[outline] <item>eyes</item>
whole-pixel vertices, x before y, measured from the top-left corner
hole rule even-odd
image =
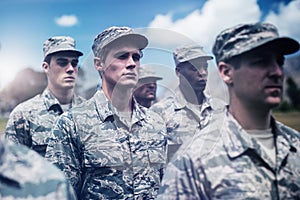
[[[195,72],[200,70],[202,69],[207,71],[208,65],[205,61],[205,63],[200,62],[198,63],[193,63],[193,64],[189,62],[185,62],[178,64],[177,67],[185,69],[191,71],[195,71]]]
[[[114,56],[118,59],[123,60],[129,59],[130,57],[130,55],[135,62],[141,61],[140,60],[142,56],[142,54],[137,53],[121,52],[117,54]]]
[[[262,57],[258,57],[254,59],[250,62],[252,65],[265,67],[268,66],[272,66],[274,62],[274,61],[273,57],[264,56]],[[279,56],[275,58],[276,64],[282,68],[284,64],[284,56]]]
[[[78,66],[78,61],[79,63],[78,59],[75,59],[69,60],[66,58],[59,58],[57,59],[56,60],[56,64],[60,66],[60,67],[64,67],[68,65],[70,62],[72,66],[73,68],[74,66],[74,68]]]

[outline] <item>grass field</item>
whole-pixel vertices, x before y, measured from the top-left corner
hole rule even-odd
[[[275,112],[273,113],[277,120],[299,131],[300,133],[300,112],[296,112],[294,111],[292,112],[284,112],[286,113],[279,112]],[[0,133],[4,133],[5,128],[7,121],[7,119],[5,118],[0,118]]]
[[[7,119],[5,118],[0,118],[0,133],[4,133],[5,127],[6,127]]]
[[[298,111],[299,112],[291,111],[293,112],[288,112],[284,113],[280,112],[274,112],[273,114],[277,120],[299,131],[300,133],[300,112]]]

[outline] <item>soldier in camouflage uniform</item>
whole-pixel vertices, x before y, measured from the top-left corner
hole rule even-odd
[[[147,38],[127,27],[111,27],[96,36],[92,47],[94,54],[94,64],[102,79],[102,88],[89,100],[68,112],[60,116],[53,130],[54,137],[47,147],[46,159],[57,165],[63,171],[74,187],[80,199],[153,199],[157,196],[159,185],[161,180],[166,157],[166,127],[159,115],[139,105],[134,99],[132,94],[138,79],[138,70],[142,54],[141,50],[147,46],[148,42]]]
[[[162,77],[156,75],[155,70],[150,66],[141,66],[139,70],[139,79],[135,91],[134,89],[134,94],[133,94],[138,103],[143,106],[149,108],[153,105],[152,104],[156,102],[156,101],[157,81],[162,80]]]
[[[255,23],[253,24],[240,24],[222,31],[217,37],[213,49],[216,60],[222,79],[228,86],[230,98],[230,103],[227,111],[214,115],[212,122],[195,137],[192,143],[186,150],[182,156],[172,162],[167,168],[160,191],[159,199],[300,199],[300,133],[275,120],[270,110],[281,103],[284,75],[283,67],[284,61],[284,55],[295,53],[299,50],[299,42],[287,37],[280,37],[275,26],[267,23]]]
[[[165,121],[166,122],[169,140],[168,151],[168,160],[172,160],[171,159],[177,150],[183,143],[188,144],[194,135],[196,128],[204,128],[208,123],[211,117],[212,110],[224,109],[225,103],[220,100],[213,98],[204,91],[206,87],[208,71],[208,61],[213,59],[213,57],[204,52],[203,47],[196,45],[187,45],[176,48],[173,54],[176,67],[176,74],[179,79],[179,85],[175,89],[173,94],[166,97],[151,107],[152,110],[160,114]],[[181,154],[178,151],[177,154]]]
[[[62,172],[54,166],[47,162],[37,153],[22,145],[17,145],[0,137],[0,199],[3,200],[56,200],[68,200],[77,199],[72,187],[67,182]]]
[[[75,82],[78,75],[78,58],[83,55],[83,53],[75,49],[75,43],[74,39],[68,36],[56,36],[46,40],[43,47],[44,55],[44,61],[42,65],[44,71],[47,77],[47,88],[40,94],[20,104],[14,109],[10,115],[5,132],[6,138],[16,143],[19,143],[27,146],[33,149],[43,156],[45,155],[46,148],[53,124],[55,120],[63,111],[67,110],[73,106],[81,103],[84,99],[74,94],[75,86]]]

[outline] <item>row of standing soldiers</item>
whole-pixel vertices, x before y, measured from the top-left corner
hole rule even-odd
[[[40,94],[18,105],[10,115],[5,132],[6,139],[0,139],[0,199],[174,199],[296,199],[300,198],[300,133],[275,120],[270,111],[281,103],[283,91],[284,69],[284,56],[299,51],[299,43],[292,38],[279,36],[276,26],[266,23],[240,24],[226,29],[217,36],[212,49],[220,76],[228,88],[229,103],[213,97],[206,88],[208,72],[208,62],[214,58],[205,52],[200,45],[185,45],[174,49],[175,72],[178,78],[178,87],[158,102],[153,103],[156,93],[156,81],[163,79],[146,67],[140,67],[140,61],[143,55],[142,50],[148,46],[148,38],[128,27],[110,27],[96,36],[92,48],[94,55],[94,65],[102,80],[101,87],[91,99],[86,100],[75,94],[74,90],[78,71],[79,57],[84,54],[76,49],[74,39],[68,36],[54,36],[44,42],[44,61],[42,65],[48,81],[47,88]]]

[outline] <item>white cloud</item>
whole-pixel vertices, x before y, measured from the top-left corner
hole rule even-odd
[[[63,15],[60,17],[55,19],[56,24],[60,26],[70,27],[76,25],[78,22],[78,20],[76,16],[74,15]]]
[[[254,22],[259,21],[261,16],[261,12],[258,5],[256,0],[230,0],[226,1],[220,0],[209,0],[211,1],[206,1],[201,10],[196,10],[189,14],[185,17],[180,19],[174,20],[172,18],[172,14],[161,15],[157,15],[152,22],[147,26],[150,28],[157,28],[166,29],[177,33],[172,36],[168,35],[159,34],[159,37],[154,38],[158,44],[164,44],[167,42],[172,43],[177,43],[179,39],[175,36],[181,35],[185,36],[191,40],[203,45],[206,50],[210,51],[211,47],[216,36],[219,32],[225,28],[232,26],[239,23]]]
[[[285,35],[290,36],[296,39],[300,40],[300,28],[299,30],[300,22],[300,0],[293,0],[295,1],[291,1],[288,5],[284,6],[284,4],[280,4],[279,11],[278,13],[272,12],[269,13],[265,21],[270,22],[277,26],[281,35]]]

